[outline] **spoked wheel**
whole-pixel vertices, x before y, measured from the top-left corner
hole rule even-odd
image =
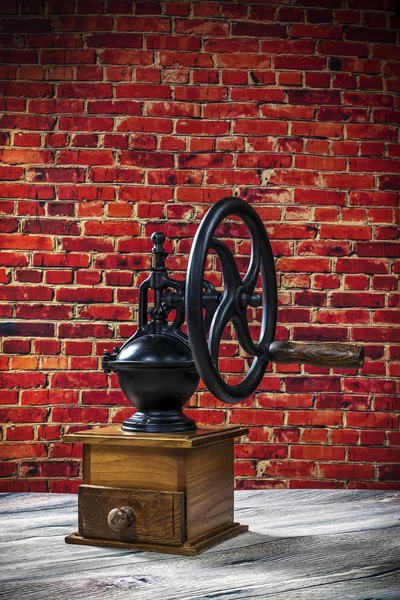
[[[186,313],[188,337],[194,361],[200,376],[210,391],[221,400],[228,403],[241,402],[253,393],[262,379],[269,361],[269,348],[274,339],[277,314],[277,290],[274,260],[269,240],[262,221],[255,210],[241,198],[227,197],[215,204],[207,213],[200,225],[194,240],[189,259],[186,288]],[[225,382],[218,369],[218,351],[223,332],[229,321],[232,321],[240,346],[250,355],[254,357],[250,368],[244,379],[238,385],[230,385]],[[242,280],[232,253],[224,243],[214,237],[217,228],[225,218],[234,215],[241,218],[249,230],[251,238],[251,257],[247,272]],[[215,251],[220,261],[224,278],[224,290],[211,322],[208,341],[206,334],[207,328],[204,323],[202,298],[204,274],[207,255],[210,249]],[[246,315],[247,306],[262,306],[262,324],[258,342],[254,343],[251,337]],[[259,272],[262,279],[262,297],[255,293]]]

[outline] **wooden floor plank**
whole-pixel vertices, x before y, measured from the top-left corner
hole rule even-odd
[[[235,496],[235,519],[250,526],[250,531],[207,551],[196,557],[182,557],[144,552],[135,552],[65,544],[64,537],[77,529],[77,502],[75,496],[55,494],[0,494],[0,598],[6,600],[41,600],[45,598],[61,600],[178,600],[264,600],[400,600],[400,492],[326,490],[266,490],[237,492]]]

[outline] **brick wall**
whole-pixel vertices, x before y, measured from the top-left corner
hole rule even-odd
[[[79,480],[81,448],[61,444],[64,431],[121,420],[132,412],[115,382],[100,371],[101,353],[135,331],[137,285],[148,265],[149,233],[160,228],[170,237],[175,253],[168,263],[183,278],[192,237],[205,210],[215,200],[235,192],[255,206],[265,222],[275,252],[280,294],[278,339],[355,341],[364,343],[368,360],[361,372],[292,366],[269,369],[256,395],[236,408],[225,407],[200,389],[188,412],[203,424],[241,423],[252,426],[247,440],[237,446],[237,487],[306,487],[391,488],[397,487],[400,437],[396,378],[400,371],[399,329],[395,327],[399,268],[395,213],[398,202],[399,49],[396,45],[399,23],[391,0],[361,0],[262,2],[140,2],[105,0],[22,1],[7,0],[0,5],[1,177],[0,328],[2,335],[0,410],[4,443],[0,446],[0,490],[74,491]],[[224,366],[236,378],[246,365],[229,339],[224,344]],[[239,237],[234,248],[245,263],[250,246]]]

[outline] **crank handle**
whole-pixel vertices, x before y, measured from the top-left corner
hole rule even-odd
[[[364,360],[364,349],[356,344],[335,343],[325,342],[320,343],[316,342],[298,342],[278,341],[272,343],[269,348],[269,354],[270,360],[278,364],[289,364],[294,363],[315,365],[327,367],[342,367],[346,368],[357,367],[362,367]]]

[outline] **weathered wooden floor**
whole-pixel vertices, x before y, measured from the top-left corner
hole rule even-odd
[[[64,536],[77,530],[77,496],[54,494],[0,494],[0,598],[7,600],[131,600],[237,600],[241,599],[318,600],[400,600],[400,492],[361,491],[277,490],[236,492],[236,520],[249,525],[251,531],[212,549],[197,557],[179,557],[168,555],[123,551],[65,544]]]

